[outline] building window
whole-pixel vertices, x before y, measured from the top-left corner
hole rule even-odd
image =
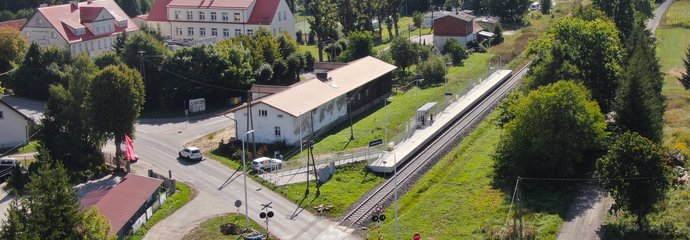
[[[54,40],[56,37],[56,36],[55,32],[51,32],[51,36]]]
[[[205,20],[205,13],[203,12],[199,12],[199,20]]]
[[[184,33],[183,32],[182,28],[178,27],[176,29],[176,35],[180,36]]]
[[[210,14],[211,18],[211,21],[216,21],[217,19],[216,12],[211,12],[211,16]]]
[[[213,36],[217,36],[217,28],[211,28],[211,35]]]
[[[279,126],[275,126],[274,130],[275,134],[275,136],[281,136],[281,130]]]
[[[283,20],[287,20],[287,11],[283,11]]]
[[[187,11],[187,20],[192,20],[193,18],[193,12],[191,11]]]
[[[269,114],[267,114],[267,110],[259,110],[259,116],[264,117],[265,117]]]
[[[240,13],[236,13],[238,12],[234,13],[234,21],[241,21]]]
[[[4,116],[2,111],[0,111],[0,119],[4,119]]]
[[[175,11],[174,14],[175,19],[178,20],[180,19],[180,16],[181,12],[179,11]]]
[[[223,36],[225,37],[229,37],[229,29],[225,28],[227,29],[223,29]]]
[[[229,21],[229,14],[227,12],[223,12],[222,15],[222,21]]]
[[[206,33],[205,28],[200,28],[200,36],[206,36]]]
[[[278,12],[278,21],[281,21],[282,19],[282,12]]]
[[[241,29],[235,29],[235,36],[240,36],[241,34]]]
[[[194,31],[193,27],[188,27],[188,36],[194,36]]]
[[[247,29],[247,35],[252,36],[253,34],[253,29]]]
[[[282,114],[278,114],[277,117],[279,118],[283,118],[283,115]]]

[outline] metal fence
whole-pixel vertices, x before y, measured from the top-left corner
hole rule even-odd
[[[360,148],[323,155],[315,156],[315,161],[317,168],[334,162],[336,166],[364,161],[369,159],[376,158],[383,154],[383,151],[375,148]],[[274,173],[277,173],[289,171],[294,171],[297,173],[307,170],[308,165],[306,156],[298,159],[293,159],[293,160],[284,162],[281,169],[274,171]]]

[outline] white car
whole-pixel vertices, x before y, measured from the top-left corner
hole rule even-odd
[[[183,146],[183,148],[179,151],[178,156],[181,158],[185,158],[189,160],[199,160],[199,161],[203,159],[202,153],[199,148],[195,147],[191,147]]]
[[[280,169],[282,166],[283,161],[278,159],[265,157],[259,157],[261,158],[254,159],[251,163],[251,168],[258,171],[259,170],[271,170]]]

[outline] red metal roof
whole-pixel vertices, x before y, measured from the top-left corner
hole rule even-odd
[[[273,19],[276,14],[276,12],[281,0],[256,0],[256,2],[252,12],[247,22],[249,24],[253,24],[270,25]]]
[[[48,21],[66,41],[70,43],[94,39],[116,35],[122,32],[128,32],[135,31],[139,29],[135,23],[130,18],[125,18],[127,21],[127,27],[115,27],[112,33],[100,35],[95,35],[87,29],[85,29],[85,34],[78,36],[74,35],[69,29],[69,25],[73,25],[76,23],[80,23],[89,22],[88,18],[92,18],[91,21],[99,14],[97,13],[92,17],[92,16],[97,8],[105,9],[111,13],[116,19],[121,19],[127,14],[112,0],[96,0],[89,2],[82,2],[78,4],[79,8],[90,8],[85,11],[87,20],[80,16],[82,11],[77,11],[78,9],[69,4],[59,5],[39,8],[37,9]]]
[[[151,9],[148,15],[144,19],[148,21],[168,21],[167,12],[167,6],[173,1],[171,0],[155,0]]]
[[[24,26],[27,21],[27,19],[15,19],[17,20],[12,20],[1,22],[0,23],[0,27],[8,27],[13,28],[17,30],[22,30],[20,29]]]
[[[104,8],[102,7],[81,7],[79,8],[80,12],[80,18],[82,22],[93,22],[101,12]]]
[[[134,215],[162,184],[162,180],[137,175],[129,174],[122,178],[120,182],[97,201],[95,205],[102,214],[109,220],[111,227],[111,234],[117,234],[122,228]]]
[[[254,0],[172,0],[168,6],[184,7],[203,8],[238,8],[245,9],[249,7]]]

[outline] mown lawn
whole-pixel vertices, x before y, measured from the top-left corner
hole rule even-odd
[[[322,205],[326,206],[333,205],[332,210],[323,212],[322,215],[329,217],[336,217],[342,214],[362,196],[365,192],[383,182],[384,178],[371,172],[366,169],[366,162],[362,162],[338,167],[333,177],[327,182],[320,186],[320,195],[316,196],[316,187],[315,182],[310,182],[310,191],[307,196],[305,193],[307,183],[301,183],[293,184],[277,188],[276,191],[282,194],[297,204],[316,214],[317,214],[312,207]]]
[[[509,216],[508,211],[512,188],[505,191],[492,186],[493,167],[494,161],[492,157],[500,138],[501,130],[490,120],[486,120],[418,181],[399,201],[399,236],[407,238],[415,233],[420,233],[424,239],[484,239],[495,229],[505,227]],[[525,191],[523,199],[526,212],[525,223],[537,231],[537,239],[553,239],[562,222],[573,194],[556,191],[547,191],[533,192]],[[383,236],[390,237],[394,235],[393,204],[383,213],[388,217],[381,229]],[[370,227],[369,239],[376,239],[377,228],[373,223]],[[491,114],[487,119],[492,119],[495,114]]]
[[[400,132],[397,126],[399,122],[404,129],[404,124],[410,119],[416,115],[415,110],[425,103],[435,101],[444,101],[444,91],[456,92],[466,88],[471,80],[476,80],[485,74],[488,69],[488,60],[493,55],[485,53],[474,53],[465,62],[464,66],[458,67],[450,67],[448,75],[449,79],[447,87],[442,85],[420,89],[415,87],[406,92],[399,93],[395,93],[392,99],[384,109],[383,104],[371,112],[363,114],[364,118],[357,119],[353,119],[354,140],[350,141],[350,129],[347,123],[336,128],[314,145],[314,153],[316,154],[332,152],[361,147],[366,145],[369,141],[384,137],[385,133],[385,126],[387,126],[389,139],[396,135]]]
[[[666,74],[663,92],[667,99],[667,107],[664,118],[664,141],[667,146],[679,149],[690,156],[690,114],[690,91],[684,89],[677,78],[684,69],[682,61],[685,56],[686,49],[690,42],[690,29],[682,28],[659,28],[656,33],[658,41],[657,53],[662,67],[662,71]],[[677,6],[675,2],[673,8]]]
[[[143,238],[151,227],[152,227],[157,223],[169,216],[193,199],[194,196],[191,188],[187,184],[177,181],[176,184],[176,193],[169,197],[159,210],[155,212],[151,218],[140,228],[136,231],[134,235],[128,237],[127,239],[134,240],[144,239]]]
[[[233,240],[244,239],[239,235],[225,235],[220,232],[220,226],[227,223],[232,223],[237,225],[244,226],[245,224],[245,220],[244,215],[233,213],[231,213],[209,219],[201,223],[200,226],[193,230],[181,239],[186,240]],[[259,224],[254,221],[250,219],[250,226],[254,229],[265,235],[266,231],[264,223]],[[270,221],[269,223],[269,230],[270,228]]]

